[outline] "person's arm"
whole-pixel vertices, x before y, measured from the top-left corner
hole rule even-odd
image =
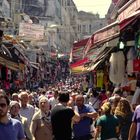
[[[83,113],[79,115],[82,117],[86,117],[93,118],[97,118],[98,114],[95,112],[90,112],[88,113]]]
[[[80,116],[78,112],[74,111],[75,114],[74,115],[72,118],[72,121],[75,122],[79,122],[80,120]]]
[[[120,134],[120,127],[118,125],[116,128],[116,133],[118,137]]]
[[[94,108],[90,105],[86,106],[88,110],[88,111],[89,112],[80,114],[81,118],[86,117],[88,117],[92,119],[92,118],[96,119],[98,115]]]
[[[98,138],[101,131],[101,126],[96,126],[94,138],[94,140],[98,140],[96,139]]]
[[[32,140],[35,140],[35,132],[37,128],[37,123],[34,119],[33,121],[32,119],[30,127],[30,131],[32,136]]]
[[[18,124],[18,130],[17,128],[18,134],[17,139],[22,140],[26,140],[26,138],[24,132],[23,127],[21,123]]]
[[[30,129],[27,122],[27,119],[25,119],[24,122],[24,130],[26,134],[27,139],[31,139],[30,140],[32,139],[32,137],[31,133],[29,129]]]
[[[131,126],[130,127],[129,133],[128,140],[132,140],[136,133],[136,128],[137,126],[135,122],[132,122]]]

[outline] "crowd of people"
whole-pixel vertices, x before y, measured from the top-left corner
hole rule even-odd
[[[97,140],[139,140],[140,138],[140,106],[136,103],[131,104],[133,96],[132,96],[121,89],[122,88],[117,87],[110,91],[103,89],[99,91],[95,88],[91,87],[86,78],[76,79],[78,80],[67,79],[65,82],[61,81],[55,85],[51,85],[46,88],[39,88],[35,91],[24,90],[20,89],[17,93],[13,93],[10,97],[3,89],[0,89],[0,140],[92,140],[90,139]]]

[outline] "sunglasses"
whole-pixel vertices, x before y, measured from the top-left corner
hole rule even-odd
[[[6,108],[4,107],[8,106],[4,103],[0,103],[0,107],[2,108]]]

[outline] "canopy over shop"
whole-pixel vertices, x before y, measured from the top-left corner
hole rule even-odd
[[[140,6],[140,2],[137,0],[132,2],[132,1],[127,4],[121,9],[119,10],[119,14],[117,20],[113,23],[96,32],[91,37],[95,36],[92,42],[92,45],[89,43],[91,45],[84,45],[86,46],[83,53],[86,59],[87,57],[88,59],[87,65],[84,61],[84,66],[87,66],[80,71],[79,72],[80,74],[82,73],[94,71],[93,73],[97,75],[93,79],[95,80],[96,86],[101,88],[109,86],[107,85],[110,81],[115,85],[124,87],[128,85],[130,76],[133,80],[136,71],[140,71],[140,61],[136,58],[140,57],[140,52],[139,48],[140,44],[140,35],[139,31],[140,29],[139,24],[140,11],[138,10]],[[117,73],[113,73],[113,69],[117,71]],[[117,62],[113,61],[117,59]],[[121,45],[123,45],[122,47],[121,49]],[[137,68],[136,64],[138,64]],[[88,39],[91,40],[91,38]],[[73,73],[75,72],[74,70]],[[100,76],[100,81],[99,79]],[[102,83],[100,82],[103,81]]]

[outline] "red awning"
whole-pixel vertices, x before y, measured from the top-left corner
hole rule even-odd
[[[120,31],[119,26],[117,21],[101,29],[94,33],[94,45],[98,44],[103,43],[112,39],[113,38],[118,36]]]
[[[133,22],[137,19],[138,19],[138,18],[140,15],[140,10],[137,11],[130,15],[130,16],[119,23],[120,29],[121,30],[122,30],[127,26]]]
[[[84,64],[87,62],[88,62],[89,59],[88,58],[84,58],[84,59],[78,61],[70,65],[71,68],[83,65]]]
[[[90,49],[94,44],[94,33],[88,40],[86,45],[85,46],[84,51],[83,54],[84,52],[83,57],[85,57]]]
[[[87,43],[89,39],[90,38],[86,38],[86,39],[81,40],[73,44],[73,50],[79,49],[81,47],[85,46]]]

